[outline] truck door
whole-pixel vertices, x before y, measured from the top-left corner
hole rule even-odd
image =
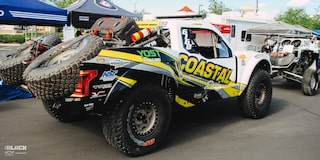
[[[184,79],[188,80],[194,83],[196,83],[204,87],[208,91],[215,91],[223,98],[238,96],[239,92],[239,87],[237,84],[237,71],[236,66],[237,64],[235,56],[233,56],[231,50],[221,37],[213,31],[208,29],[196,28],[181,28],[181,35],[183,48],[185,49],[185,53],[180,53],[180,60],[181,64],[180,68],[184,75]]]

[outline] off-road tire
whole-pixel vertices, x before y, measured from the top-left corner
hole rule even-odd
[[[269,74],[264,70],[257,69],[253,74],[246,89],[245,90],[239,98],[239,105],[240,109],[244,115],[248,117],[253,119],[257,119],[262,118],[266,116],[270,107],[271,100],[272,96],[272,83]]]
[[[304,73],[302,81],[302,90],[305,95],[313,96],[317,94],[318,93],[319,81],[319,77],[317,71],[312,69],[307,69]]]
[[[110,117],[107,115],[103,117],[102,125],[103,127],[103,132],[108,142],[117,149],[124,154],[132,157],[144,155],[155,151],[161,144],[163,142],[169,126],[171,117],[171,107],[168,95],[164,89],[158,86],[147,84],[135,88],[123,97],[115,107]]]
[[[57,45],[58,43],[59,45],[62,41],[59,37],[58,35],[54,34],[49,34],[44,36],[40,39],[40,43],[47,46],[47,47],[51,48]]]
[[[28,65],[23,63],[23,61],[26,61],[32,58],[33,57],[30,53],[33,47],[33,45],[29,45],[28,47],[20,52],[18,52],[7,57],[3,60],[1,61],[0,66],[0,76],[7,85],[19,85],[23,83],[23,80],[22,75],[24,71],[27,67]]]
[[[84,108],[81,108],[81,105],[76,105],[78,106],[73,105],[73,106],[68,105],[66,106],[65,104],[58,102],[60,101],[46,100],[42,100],[42,103],[46,111],[54,118],[60,121],[65,123],[77,121],[85,119],[88,115]]]
[[[29,65],[24,74],[24,78],[30,91],[37,97],[46,100],[58,99],[62,97],[66,97],[70,96],[73,92],[79,80],[79,76],[80,70],[79,68],[80,62],[94,58],[99,52],[103,47],[103,43],[101,38],[96,36],[88,36],[84,37],[78,37],[78,38],[61,44],[55,47],[44,53],[36,59],[33,63]],[[78,42],[73,45],[67,46],[71,43],[78,40]],[[67,48],[62,50],[60,49],[66,47]]]
[[[24,71],[27,67],[30,64],[26,64],[22,62],[28,61],[33,58],[35,58],[31,53],[35,46],[31,43],[32,44],[23,44],[18,48],[17,48],[16,52],[10,55],[8,55],[8,57],[1,61],[0,66],[0,75],[6,84],[11,85],[19,85],[24,83],[23,78],[22,76]],[[43,36],[36,41],[40,42],[50,48],[60,43],[61,43],[61,39],[55,34],[49,34]]]

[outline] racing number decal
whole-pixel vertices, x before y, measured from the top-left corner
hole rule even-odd
[[[182,29],[182,37],[184,42],[183,45],[184,43],[184,48],[189,51],[193,50],[192,49],[192,45],[190,37],[191,38],[189,35],[189,33],[188,29]]]
[[[181,53],[180,56],[181,64],[180,69],[185,72],[189,74],[191,74],[210,80],[214,81],[219,83],[228,84],[230,83],[230,79],[229,79],[232,73],[232,70],[207,61],[204,59],[199,60],[198,58]]]

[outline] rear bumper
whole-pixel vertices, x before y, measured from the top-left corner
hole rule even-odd
[[[63,105],[68,106],[76,106],[80,108],[78,109],[83,109],[87,112],[97,112],[98,108],[98,106],[101,106],[103,102],[96,100],[91,99],[88,97],[79,98],[67,97],[68,98],[64,98]]]

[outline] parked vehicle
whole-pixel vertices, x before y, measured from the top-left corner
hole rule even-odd
[[[319,76],[317,67],[317,63],[319,55],[319,48],[313,45],[310,39],[306,37],[283,37],[279,39],[278,36],[278,42],[274,48],[274,52],[271,53],[271,61],[273,70],[271,76],[273,78],[284,78],[290,81],[297,82],[301,84],[303,93],[306,95],[312,96],[318,94],[319,82]]]
[[[105,19],[96,24],[94,35],[83,37],[81,42],[68,42],[46,52],[40,56],[29,66],[24,75],[27,84],[34,95],[42,99],[43,105],[50,115],[62,122],[68,122],[84,118],[89,113],[95,113],[102,116],[102,124],[103,132],[107,141],[118,150],[128,156],[141,156],[155,151],[164,140],[170,124],[171,114],[174,106],[181,108],[189,108],[211,100],[224,99],[238,96],[240,110],[246,116],[254,119],[266,117],[272,100],[271,72],[271,63],[268,55],[254,52],[237,52],[232,50],[228,43],[214,26],[203,21],[177,20],[161,20],[149,22],[135,22],[128,19],[123,20]],[[92,56],[83,56],[88,53]]]
[[[274,48],[270,55],[272,66],[272,71],[271,78],[283,78],[291,82],[293,81],[301,84],[303,93],[310,96],[316,95],[318,93],[319,79],[318,71],[317,66],[317,62],[319,55],[319,50],[318,46],[314,45],[312,41],[313,36],[313,32],[310,30],[296,25],[292,25],[279,21],[272,23],[253,28],[248,29],[247,33],[253,36],[259,35],[260,36],[264,36],[270,40],[277,43],[270,46]]]

